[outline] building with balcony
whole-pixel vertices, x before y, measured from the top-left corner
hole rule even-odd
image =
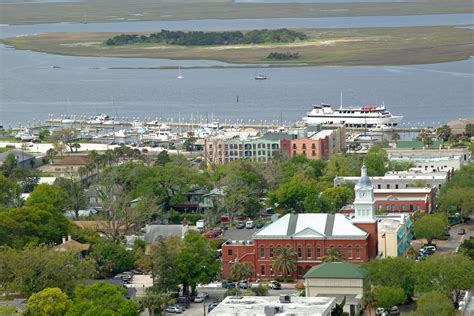
[[[383,258],[390,257],[405,256],[410,246],[414,236],[412,230],[413,223],[411,217],[405,214],[388,214],[390,215],[377,216],[378,224],[378,242],[379,252]]]

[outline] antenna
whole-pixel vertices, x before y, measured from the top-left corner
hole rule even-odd
[[[343,103],[343,94],[341,90],[340,95],[340,109],[342,109]]]

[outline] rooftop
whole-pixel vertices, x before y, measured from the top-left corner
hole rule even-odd
[[[310,278],[333,279],[362,279],[366,277],[366,273],[359,265],[345,262],[328,262],[317,266],[312,267],[305,275],[304,278]]]
[[[407,217],[405,214],[390,214],[392,215],[382,216],[377,216],[378,226],[378,234],[389,232],[397,232],[403,224],[405,224]]]
[[[27,152],[17,149],[11,149],[13,150],[9,150],[2,153],[0,153],[0,162],[2,162],[6,160],[6,158],[9,154],[13,154],[16,156],[17,162],[19,162],[30,159],[35,158],[35,156]]]
[[[329,136],[335,132],[335,130],[329,129],[324,129],[316,133],[310,137],[313,140],[317,140],[325,138]]]
[[[335,304],[335,298],[331,297],[306,297],[290,296],[291,302],[289,303],[280,303],[279,297],[275,296],[243,296],[235,297],[231,296],[225,298],[222,302],[218,304],[216,308],[211,311],[208,315],[229,316],[236,316],[240,315],[253,316],[265,316],[265,308],[275,310],[276,307],[280,311],[275,315],[282,316],[324,316],[329,315]]]
[[[364,231],[356,226],[347,218],[341,214],[307,213],[309,214],[288,214],[260,230],[254,235],[256,239],[279,238],[318,238],[341,239],[347,238],[364,239],[369,235]]]

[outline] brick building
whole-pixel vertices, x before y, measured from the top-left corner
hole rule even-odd
[[[280,271],[272,271],[272,260],[280,247],[288,247],[294,250],[297,259],[296,271],[289,276],[293,279],[300,278],[312,267],[320,264],[329,249],[333,248],[339,250],[344,256],[347,262],[362,263],[376,257],[378,252],[378,237],[377,224],[374,214],[374,206],[375,200],[373,192],[373,186],[367,175],[365,166],[362,167],[362,175],[355,188],[356,194],[354,219],[352,220],[341,214],[288,214],[279,219],[255,233],[250,241],[227,241],[222,247],[223,278],[228,278],[235,262],[248,262],[254,266],[256,272],[253,279],[270,279],[278,276],[282,276]]]
[[[320,159],[327,160],[335,153],[343,152],[345,148],[345,127],[333,126],[333,128],[326,128],[316,133],[311,136],[294,139],[281,140],[281,148],[289,157],[293,157],[297,155],[302,155],[309,159],[313,159],[320,160]]]

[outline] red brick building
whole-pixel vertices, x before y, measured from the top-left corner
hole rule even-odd
[[[297,259],[296,271],[289,276],[293,279],[300,278],[313,266],[320,264],[329,249],[333,248],[339,250],[344,256],[348,262],[363,263],[377,256],[378,242],[377,223],[374,216],[374,199],[372,183],[366,174],[366,169],[364,165],[362,172],[362,176],[356,186],[355,217],[353,221],[341,214],[288,214],[279,219],[255,233],[250,241],[227,241],[222,247],[223,277],[229,278],[233,263],[238,262],[242,263],[247,262],[254,266],[256,272],[253,279],[270,279],[281,275],[281,271],[272,271],[272,265],[273,257],[277,255],[278,247],[288,247],[293,249]]]

